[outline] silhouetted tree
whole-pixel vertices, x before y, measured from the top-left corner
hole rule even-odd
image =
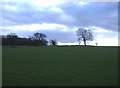
[[[15,33],[11,33],[7,35],[8,43],[9,41],[10,45],[15,46],[16,44],[16,40],[17,42],[18,37]]]
[[[82,41],[83,41],[85,46],[86,46],[86,42],[89,41],[93,41],[93,36],[91,30],[87,30],[83,28],[79,28],[76,32],[76,33],[78,37],[79,45],[81,42]]]
[[[95,45],[97,46],[98,44],[96,41]]]
[[[21,46],[41,46],[49,44],[47,43],[49,42],[45,39],[46,35],[42,33],[36,33],[32,36],[28,38],[24,38],[26,37],[22,38],[18,37],[15,33],[11,33],[7,35],[2,35],[0,36],[2,39],[2,45],[9,45],[16,46],[14,45]]]
[[[46,39],[42,39],[41,41],[40,39],[40,46],[47,46],[48,42]]]
[[[36,40],[41,40],[45,38],[46,37],[48,37],[43,33],[38,33],[38,32],[34,34],[35,41]]]
[[[57,45],[57,41],[54,39],[55,40],[50,40],[50,45]]]
[[[34,41],[35,46],[43,45],[47,45],[48,41],[47,43],[47,40],[44,39],[47,37],[44,33],[38,33],[38,32],[34,34],[32,38],[35,42]]]

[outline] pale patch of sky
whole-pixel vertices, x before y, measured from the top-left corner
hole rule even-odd
[[[22,31],[27,30],[31,31],[42,30],[56,30],[56,28],[58,28],[62,30],[63,28],[63,30],[67,30],[69,28],[67,26],[59,24],[53,24],[44,23],[40,24],[36,24],[24,25],[22,25],[10,26],[0,27],[4,29],[9,29],[13,31],[16,31],[14,30],[18,31]]]

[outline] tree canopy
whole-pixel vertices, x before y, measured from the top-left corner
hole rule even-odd
[[[29,46],[27,45],[32,46],[46,46],[48,42],[48,41],[44,38],[48,36],[44,35],[46,34],[40,33],[36,32],[38,33],[33,34],[33,36],[31,36],[28,38],[22,38],[18,37],[15,33],[11,33],[5,36],[2,36],[2,45],[7,45],[16,46],[20,45],[21,46],[25,45],[26,47],[26,45]]]
[[[83,29],[85,28],[79,28],[76,32],[77,37],[78,36],[79,45],[80,44],[82,40],[84,43],[84,45],[86,45],[86,41],[93,41],[94,38],[93,37],[92,31],[91,30]]]

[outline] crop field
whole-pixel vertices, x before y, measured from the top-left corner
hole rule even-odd
[[[6,47],[4,46],[2,50],[2,85],[5,86],[117,86],[118,84],[118,47],[102,47],[80,46],[53,46],[39,47],[21,46],[13,47],[15,48],[10,47]]]

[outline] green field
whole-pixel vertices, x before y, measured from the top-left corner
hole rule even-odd
[[[69,46],[59,47],[55,46],[41,47],[29,47],[25,46],[27,47],[17,47],[13,48],[9,47],[3,47],[2,52],[2,65],[3,67],[2,74],[3,79],[2,80],[2,85],[5,86],[117,86],[118,84],[118,47],[104,47],[76,46]]]

